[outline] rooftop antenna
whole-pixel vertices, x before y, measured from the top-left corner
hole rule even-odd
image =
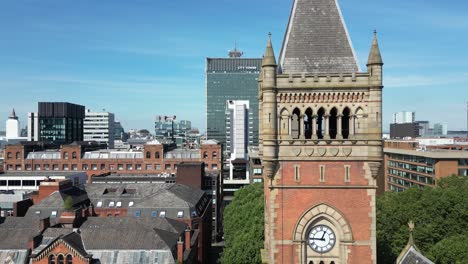
[[[237,41],[235,41],[235,45],[234,50],[230,50],[228,54],[229,58],[240,58],[243,54],[243,52],[238,50],[237,49]]]

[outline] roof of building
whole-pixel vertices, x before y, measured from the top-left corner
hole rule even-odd
[[[121,202],[120,207],[147,208],[194,208],[203,196],[204,192],[198,189],[179,184],[159,183],[146,184],[136,183],[125,183],[121,184],[109,183],[104,184],[95,184],[87,186],[86,189],[89,197],[95,206],[100,202],[101,202],[103,208],[114,202],[112,207],[116,206],[116,202]],[[130,200],[132,204],[130,207]]]
[[[84,248],[82,238],[80,234],[68,228],[49,228],[44,231],[42,236],[42,240],[38,246],[32,250],[32,257],[35,257],[41,254],[44,250],[57,244],[54,242],[62,242],[66,244],[71,247],[74,251],[84,257],[89,257],[89,255]],[[48,229],[54,230],[52,231]]]
[[[200,150],[198,149],[175,149],[164,153],[164,157],[168,159],[199,159],[200,157]]]
[[[295,0],[293,5],[284,39],[279,61],[282,73],[351,73],[360,71],[355,55],[340,9],[336,0]]]
[[[59,150],[49,150],[45,151],[39,151],[29,152],[26,158],[27,159],[61,159],[61,154]]]
[[[143,152],[139,151],[125,151],[105,150],[96,150],[98,151],[93,151],[85,152],[83,156],[83,159],[143,159]]]
[[[165,218],[157,218],[147,221],[143,218],[88,218],[81,227],[81,233],[86,250],[111,250],[115,249],[130,250],[145,250],[164,249],[171,250],[177,244],[178,238],[184,231],[187,225],[178,221]]]
[[[415,225],[411,220],[408,224],[410,233],[409,236],[408,242],[407,244],[398,257],[396,261],[397,264],[416,264],[414,263],[423,264],[434,264],[434,263],[421,254],[417,248],[414,242],[413,233]]]
[[[217,140],[213,139],[209,139],[209,140],[202,141],[201,144],[204,145],[217,145],[221,143]]]
[[[28,249],[28,241],[40,232],[40,223],[39,219],[35,218],[19,217],[7,217],[4,222],[0,226],[0,245],[0,250],[10,249]]]

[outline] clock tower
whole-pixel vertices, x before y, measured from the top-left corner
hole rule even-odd
[[[360,70],[337,0],[295,0],[292,9],[278,63],[277,64],[270,38],[263,59],[259,82],[260,152],[264,168],[263,173],[265,184],[265,241],[264,260],[269,263],[337,264],[353,263],[376,263],[376,231],[375,198],[377,186],[377,176],[382,162],[382,72],[383,64],[375,32],[365,72]]]

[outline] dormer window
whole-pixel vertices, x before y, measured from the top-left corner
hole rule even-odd
[[[141,216],[141,212],[139,209],[137,212],[136,210],[134,214],[135,216],[136,217],[140,217]]]
[[[151,213],[151,217],[155,218],[156,216],[157,218],[157,211],[152,211]]]
[[[184,212],[182,211],[178,211],[177,216],[177,218],[182,218],[184,214]]]
[[[99,201],[96,206],[97,207],[102,207],[102,201]]]
[[[134,203],[133,201],[130,201],[128,206],[131,207],[135,204]]]
[[[165,217],[166,215],[166,211],[162,210],[164,211],[160,211],[159,216],[161,217]]]
[[[114,207],[115,203],[116,202],[113,201],[109,202],[109,207]]]
[[[53,218],[57,217],[57,211],[52,211],[51,214],[52,219]]]
[[[118,201],[116,204],[116,208],[117,206],[118,208],[122,206],[122,202]]]

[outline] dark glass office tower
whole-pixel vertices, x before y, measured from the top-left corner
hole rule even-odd
[[[226,103],[230,100],[248,100],[250,105],[249,118],[249,145],[258,145],[258,79],[261,68],[262,58],[241,58],[235,56],[228,58],[206,58],[206,81],[207,103],[207,124],[206,128],[208,138],[217,140],[222,143],[226,148]]]
[[[84,106],[63,102],[39,102],[38,105],[39,127],[39,141],[49,141],[61,144],[67,144],[76,141],[83,141],[83,120],[85,116],[85,108]]]

